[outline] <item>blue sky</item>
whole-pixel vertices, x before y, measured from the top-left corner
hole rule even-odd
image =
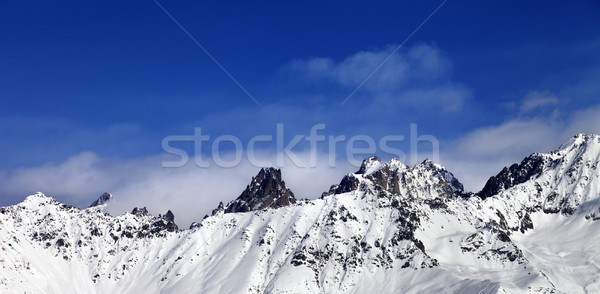
[[[78,205],[86,204],[106,189],[122,196],[124,206],[143,203],[158,209],[174,194],[196,195],[206,212],[219,200],[234,199],[258,167],[202,171],[191,168],[165,172],[160,167],[163,137],[193,133],[195,126],[212,135],[235,135],[245,143],[254,135],[275,134],[277,122],[285,125],[287,135],[306,135],[314,124],[325,123],[324,135],[369,135],[377,139],[387,135],[408,135],[411,122],[418,125],[419,133],[433,135],[441,141],[441,161],[474,191],[494,172],[530,153],[549,151],[577,132],[600,132],[600,5],[596,0],[565,3],[561,1],[448,1],[355,95],[340,105],[371,72],[443,1],[319,1],[283,2],[213,1],[159,1],[261,104],[256,105],[153,1],[103,1],[98,3],[33,1],[1,2],[0,7],[0,100],[0,153],[0,205],[11,204],[38,190]],[[288,170],[290,184],[311,199],[354,168],[342,163],[335,169]],[[317,176],[323,180],[309,189],[298,180]],[[198,180],[199,175],[212,174],[220,180]],[[180,196],[181,208],[193,200]],[[268,157],[273,146],[263,146]],[[407,151],[407,142],[397,147]]]

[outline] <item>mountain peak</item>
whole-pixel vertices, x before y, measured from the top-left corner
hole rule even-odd
[[[151,219],[152,221],[151,225],[144,229],[153,234],[159,233],[163,231],[174,232],[179,230],[179,229],[175,222],[175,216],[170,209],[165,215],[160,215],[157,217],[151,215],[146,207],[139,208],[135,207],[130,213],[139,219]]]
[[[444,168],[440,166],[442,165],[437,164],[431,160],[427,158],[417,165],[419,165],[431,167],[435,167],[433,168],[439,169]]]
[[[285,183],[282,179],[281,170],[271,167],[269,168],[262,168],[256,176],[252,178],[251,182],[237,199],[229,203],[224,209],[225,213],[240,212],[244,212],[269,208],[276,208],[286,206],[296,202],[294,195],[289,188],[286,187]]]
[[[361,175],[367,175],[375,173],[381,169],[398,170],[405,170],[409,168],[408,166],[396,158],[392,158],[389,162],[382,161],[378,156],[372,156],[363,160],[360,169],[354,174]]]
[[[392,159],[388,162],[384,162],[375,156],[364,159],[360,169],[356,172],[345,176],[339,184],[331,186],[330,190],[322,194],[321,198],[331,195],[346,193],[359,189],[363,189],[361,183],[367,180],[367,186],[372,185],[379,191],[386,191],[392,194],[399,194],[403,191],[411,191],[426,198],[444,195],[449,196],[464,195],[464,190],[463,185],[455,178],[453,174],[440,165],[430,160],[426,160],[411,167],[396,159]]]
[[[576,148],[591,146],[600,144],[600,134],[589,134],[579,133],[568,140],[561,145],[554,153],[556,153],[572,150]]]
[[[554,170],[559,173],[566,171],[568,176],[577,173],[585,174],[586,173],[578,170],[582,168],[593,168],[598,166],[598,159],[600,155],[600,135],[596,134],[587,134],[579,133],[568,140],[557,149],[550,153],[534,153],[528,156],[519,163],[512,164],[510,167],[506,167],[499,173],[495,176],[490,177],[481,191],[476,194],[483,199],[490,197],[512,187],[526,182],[535,179],[547,171]]]
[[[104,192],[99,198],[92,203],[90,204],[89,208],[105,205],[106,204],[113,199],[113,195],[107,192]]]
[[[261,168],[261,169],[255,178],[266,178],[271,177],[277,181],[279,182],[283,182],[282,179],[281,175],[281,171],[280,169],[276,169],[272,167],[267,167],[269,168]]]
[[[149,213],[146,207],[140,208],[136,207],[132,210],[131,214],[137,216],[145,216],[149,215]]]
[[[26,197],[24,201],[43,198],[51,198],[47,196],[43,193],[41,192],[37,192],[33,194]]]
[[[168,210],[166,214],[164,215],[164,219],[166,219],[168,221],[173,222],[175,221],[175,217],[171,210]]]
[[[367,174],[372,172],[376,170],[380,167],[381,167],[382,163],[379,157],[375,156],[371,156],[363,160],[363,161],[360,168],[356,173],[357,174]]]
[[[495,176],[490,177],[481,191],[475,194],[483,199],[493,196],[504,190],[519,184],[524,183],[530,179],[541,174],[543,170],[543,166],[545,161],[543,156],[539,154],[532,154],[521,161],[521,164],[513,164],[509,167],[504,167],[502,171]]]
[[[37,192],[33,194],[26,197],[21,204],[30,207],[36,207],[40,205],[42,203],[47,203],[45,204],[52,203],[59,203],[53,198],[45,195],[45,194],[41,192]]]

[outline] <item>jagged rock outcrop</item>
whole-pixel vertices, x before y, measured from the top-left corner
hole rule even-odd
[[[499,205],[506,206],[508,203],[513,206],[512,210],[519,209],[523,215],[541,210],[545,213],[559,213],[567,215],[573,214],[582,204],[600,196],[599,164],[600,148],[600,135],[594,135],[578,134],[562,145],[556,150],[550,153],[536,153],[529,156],[519,164],[514,164],[509,168],[505,168],[496,176],[489,179],[484,189],[477,194],[483,199],[494,197],[500,200]],[[505,198],[516,199],[508,202]],[[585,206],[586,212],[591,207]]]
[[[453,197],[465,194],[463,186],[454,175],[441,166],[429,160],[426,160],[412,167],[410,167],[394,158],[389,162],[382,162],[378,157],[374,156],[364,160],[356,173],[346,175],[338,185],[331,186],[329,192],[323,193],[322,197],[354,191],[360,188],[361,178],[368,179],[378,190],[387,192],[393,194],[401,194],[410,196],[410,198],[421,197]],[[421,185],[425,186],[425,190],[420,188]]]
[[[252,178],[251,182],[237,199],[226,205],[223,209],[225,213],[244,212],[259,210],[267,208],[277,208],[296,203],[296,200],[291,190],[285,186],[285,183],[282,179],[280,169],[270,168],[262,168],[258,174]]]
[[[160,215],[156,217],[151,216],[146,207],[140,208],[136,207],[132,210],[131,214],[139,218],[144,218],[151,217],[153,220],[149,223],[142,226],[140,231],[136,233],[138,236],[143,237],[151,235],[160,235],[164,232],[174,232],[179,230],[178,226],[175,223],[175,216],[169,209],[165,215]]]
[[[478,193],[476,195],[484,199],[497,194],[502,191],[512,187],[516,185],[521,184],[541,174],[545,160],[544,156],[537,154],[532,154],[524,159],[520,164],[514,164],[509,167],[505,167],[499,174],[490,178],[486,183],[483,189]]]
[[[89,208],[104,205],[106,204],[113,199],[113,197],[110,193],[106,192],[105,192],[96,200],[89,206]]]
[[[132,210],[131,214],[137,216],[145,216],[149,215],[149,213],[146,207],[140,208],[136,207]]]
[[[164,215],[164,219],[168,221],[169,222],[173,222],[174,224],[175,218],[175,217],[171,210],[168,210],[166,214]]]
[[[225,212],[225,204],[224,206],[223,202],[219,202],[219,204],[216,208],[212,210],[211,215],[218,215],[216,214],[221,213]],[[205,218],[209,216],[207,215],[206,215]]]

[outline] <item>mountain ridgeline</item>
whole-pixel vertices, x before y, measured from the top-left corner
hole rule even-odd
[[[154,217],[144,208],[136,208],[130,213],[112,217],[103,210],[114,198],[106,192],[87,209],[79,209],[59,202],[40,193],[28,197],[20,204],[0,208],[0,293],[7,293],[285,293],[574,293],[600,293],[600,203],[600,136],[579,134],[549,154],[536,153],[490,177],[482,191],[470,194],[450,171],[428,159],[411,167],[397,160],[385,162],[376,157],[366,158],[357,172],[345,176],[318,199],[298,201],[283,180],[281,170],[263,167],[237,199],[221,204],[200,222],[183,231],[176,226],[172,211]]]

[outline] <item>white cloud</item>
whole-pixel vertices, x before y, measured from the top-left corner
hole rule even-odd
[[[549,92],[532,91],[527,94],[523,100],[520,110],[522,114],[531,112],[539,108],[554,106],[558,104],[560,100],[556,96]]]
[[[390,45],[380,50],[360,51],[338,62],[330,58],[315,58],[299,60],[294,60],[284,67],[283,71],[302,81],[310,83],[332,83],[344,89],[349,94],[368,78],[384,61],[388,59],[370,79],[364,85],[358,93],[365,93],[365,97],[380,104],[383,103],[409,106],[417,108],[434,107],[446,112],[461,111],[462,103],[472,94],[463,86],[455,84],[451,81],[452,64],[439,49],[422,43],[405,50],[401,50],[391,56],[397,46]]]

